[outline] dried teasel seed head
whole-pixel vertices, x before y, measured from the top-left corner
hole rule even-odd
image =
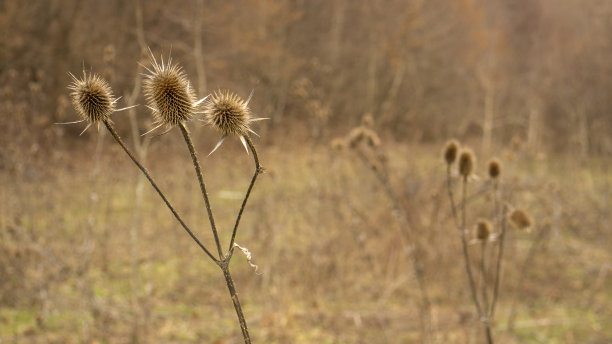
[[[360,126],[355,128],[351,130],[348,136],[348,141],[350,148],[354,148],[365,139],[367,130],[366,128]]]
[[[533,222],[531,218],[526,212],[521,209],[514,209],[511,213],[509,217],[510,221],[513,225],[516,228],[520,230],[525,230],[529,228],[533,225]]]
[[[459,171],[461,175],[465,178],[471,175],[474,169],[475,162],[475,158],[474,154],[470,148],[464,148],[461,152],[459,156]]]
[[[376,132],[372,130],[368,129],[364,129],[363,134],[364,134],[364,138],[367,145],[373,148],[380,146],[380,139]]]
[[[366,113],[362,118],[362,125],[365,127],[372,127],[374,123],[374,119],[371,113]]]
[[[481,219],[477,221],[476,230],[476,238],[481,241],[485,241],[489,238],[491,231],[491,226],[488,220]]]
[[[174,126],[192,118],[196,100],[194,90],[190,87],[190,83],[181,67],[177,65],[173,65],[170,58],[165,65],[163,59],[159,64],[151,54],[150,58],[151,66],[144,81],[144,92],[155,119],[156,123]]]
[[[447,164],[449,165],[453,164],[456,159],[459,148],[459,142],[455,140],[451,140],[446,143],[444,150],[444,158]]]
[[[501,168],[501,163],[497,158],[493,158],[489,163],[488,168],[488,173],[490,178],[492,179],[496,179],[501,175],[501,171],[502,167]]]
[[[80,117],[90,123],[99,122],[109,120],[111,114],[115,111],[114,100],[111,89],[107,82],[98,75],[84,72],[83,79],[79,79],[70,73],[73,81],[69,88],[72,91],[70,95],[74,107]]]
[[[248,101],[245,101],[235,94],[227,90],[218,90],[209,96],[204,106],[204,113],[205,119],[208,124],[221,132],[223,136],[227,136],[235,134],[241,136],[246,134],[251,131],[249,127],[251,120],[251,114],[248,105]]]

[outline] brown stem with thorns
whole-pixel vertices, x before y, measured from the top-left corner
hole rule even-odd
[[[204,182],[200,164],[194,147],[190,136],[188,131],[182,121],[179,126],[189,150],[196,173],[199,183],[201,191],[205,204],[209,220],[218,252],[220,261],[223,259],[223,254],[218,234],[216,227],[205,184]]]
[[[242,215],[251,192],[254,185],[256,181],[257,177],[263,170],[260,164],[258,156],[255,147],[252,142],[249,136],[244,135],[244,137],[250,150],[252,153],[255,166],[255,171],[251,180],[237,216],[235,224],[233,230],[228,250],[228,255],[231,256],[233,249],[234,244],[237,231]]]
[[[225,261],[220,264],[220,266],[224,274],[227,286],[230,293],[233,304],[237,314],[240,326],[243,336],[245,344],[251,344],[251,341],[246,322],[234,285],[229,269],[229,259],[232,256],[228,256]]]
[[[214,219],[206,189],[200,164],[198,160],[197,155],[188,131],[183,123],[180,123],[179,126],[189,150],[198,179],[205,204],[218,251],[220,259],[217,263],[223,272],[226,282],[239,322],[240,327],[244,338],[245,344],[250,344],[251,341],[246,322],[239,300],[229,268],[229,264],[232,256],[234,241],[240,219],[256,179],[261,170],[257,154],[254,146],[249,138],[245,136],[247,143],[253,154],[256,168],[255,174],[252,179],[241,206],[233,231],[229,249],[226,255],[224,256],[219,239],[218,233],[215,224]]]
[[[152,186],[157,192],[174,216],[188,234],[205,253],[214,261],[218,264],[219,260],[213,256],[207,248],[202,244],[185,223],[167,199],[164,194],[159,188],[150,175],[145,167],[140,164],[140,163],[127,147],[116,132],[113,127],[108,120],[104,120],[103,122],[111,134],[124,151],[130,158],[134,164],[138,167],[148,180]]]

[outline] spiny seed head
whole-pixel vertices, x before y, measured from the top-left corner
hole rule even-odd
[[[496,179],[500,176],[501,172],[501,163],[497,158],[493,158],[489,163],[488,168],[488,173],[490,178],[492,179]]]
[[[170,58],[165,65],[162,60],[159,65],[152,54],[150,58],[152,68],[146,76],[144,83],[144,92],[156,122],[160,124],[166,124],[172,126],[176,125],[191,118],[193,114],[195,101],[195,94],[182,68],[177,65],[173,65]]]
[[[475,162],[475,158],[474,154],[470,148],[464,148],[461,152],[459,156],[459,171],[462,176],[466,178],[472,174],[474,168]]]
[[[251,121],[251,115],[248,103],[235,94],[227,90],[219,90],[211,94],[205,104],[204,115],[207,123],[221,132],[225,137],[233,134],[241,136],[246,135],[250,130],[249,125]]]
[[[478,240],[485,241],[489,238],[491,230],[491,226],[489,222],[487,220],[481,219],[477,221],[476,230],[476,237]]]
[[[370,129],[365,129],[364,132],[364,138],[367,145],[373,148],[380,146],[380,139],[376,132]]]
[[[526,212],[521,209],[514,209],[511,213],[509,219],[510,217],[510,221],[514,226],[515,227],[520,230],[525,230],[532,226],[533,223],[531,218],[530,217]]]
[[[79,79],[71,74],[73,81],[69,88],[72,91],[70,95],[72,100],[72,104],[80,117],[91,123],[109,120],[110,115],[115,111],[114,105],[114,101],[111,88],[106,81],[96,74],[88,74],[84,71],[83,79]]]
[[[449,165],[453,164],[456,159],[458,150],[459,150],[459,143],[455,140],[451,140],[446,143],[444,151],[444,158],[447,164]]]

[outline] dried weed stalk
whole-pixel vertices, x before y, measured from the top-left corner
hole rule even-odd
[[[413,247],[409,251],[409,256],[417,282],[421,299],[420,312],[421,329],[423,342],[430,342],[429,336],[431,331],[431,304],[425,279],[425,269],[422,261],[422,250],[414,233],[415,229],[410,210],[405,206],[403,201],[392,184],[390,175],[387,166],[387,157],[381,146],[381,141],[378,135],[372,128],[372,116],[366,115],[363,120],[363,125],[353,128],[345,138],[338,138],[331,141],[331,147],[336,150],[350,148],[356,155],[374,174],[385,193],[392,203],[393,210],[400,222],[400,238]]]
[[[487,184],[492,195],[493,203],[492,215],[493,225],[487,219],[479,219],[475,227],[474,240],[468,240],[468,227],[466,219],[468,200],[467,194],[468,184],[478,178],[473,178],[476,158],[472,150],[468,148],[460,148],[459,143],[453,139],[446,144],[443,155],[446,164],[447,178],[447,188],[451,211],[456,226],[460,233],[465,269],[472,298],[478,317],[483,325],[484,333],[487,343],[493,343],[492,326],[499,295],[503,256],[508,216],[511,223],[518,229],[524,229],[532,225],[531,219],[523,210],[514,210],[510,212],[511,207],[508,203],[500,206],[500,193],[499,186],[502,173],[502,166],[499,160],[495,158],[490,161],[487,167],[488,177]],[[469,245],[473,243],[480,245],[480,257],[477,269],[480,270],[480,292],[477,288],[477,284],[470,257]],[[455,163],[461,186],[461,203],[457,206],[454,195],[454,175],[453,167]],[[489,263],[488,259],[492,254],[494,247],[496,254],[493,263]],[[487,277],[493,275],[492,285]]]
[[[169,59],[164,63],[163,59],[158,63],[150,51],[150,66],[143,66],[149,73],[145,76],[144,91],[156,124],[150,132],[164,125],[168,131],[175,127],[179,128],[189,151],[201,191],[215,243],[217,254],[213,254],[197,237],[183,220],[149,173],[136,156],[131,152],[113,127],[110,117],[113,113],[127,108],[116,110],[115,105],[118,99],[114,98],[110,86],[98,75],[85,73],[81,79],[72,75],[73,82],[70,86],[73,104],[81,120],[69,123],[88,122],[85,130],[94,124],[98,125],[103,124],[132,161],[144,175],[184,230],[204,253],[221,268],[237,315],[245,343],[251,343],[246,322],[229,268],[229,264],[236,246],[244,252],[249,252],[234,243],[242,215],[258,175],[263,172],[257,152],[248,133],[254,133],[250,128],[249,123],[256,120],[251,118],[248,104],[251,97],[245,101],[229,91],[220,92],[196,101],[195,93],[183,70]],[[216,149],[227,136],[234,135],[238,136],[247,150],[251,152],[255,167],[253,176],[244,196],[236,218],[228,248],[223,250],[215,223],[214,216],[206,188],[203,172],[186,123],[195,117],[199,113],[205,113],[205,122],[221,132],[223,136]],[[200,104],[210,97],[203,112],[197,111]]]

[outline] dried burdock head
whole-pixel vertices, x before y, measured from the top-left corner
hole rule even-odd
[[[330,145],[332,149],[337,151],[341,151],[347,148],[348,145],[347,144],[346,140],[342,138],[334,138],[330,143]]]
[[[250,127],[251,122],[262,120],[267,118],[252,118],[248,105],[253,95],[253,91],[246,101],[241,98],[237,95],[227,90],[218,90],[209,96],[204,106],[204,115],[206,123],[219,131],[223,136],[211,153],[218,149],[227,136],[238,135],[248,153],[245,137],[250,133],[257,135]]]
[[[489,237],[491,232],[491,226],[488,220],[481,219],[477,221],[476,230],[476,238],[480,241],[484,241],[488,240]]]
[[[447,164],[450,165],[454,163],[456,159],[459,148],[459,143],[455,140],[450,140],[445,144],[444,153],[444,158]]]
[[[195,109],[205,98],[196,102],[195,92],[191,87],[186,75],[180,66],[173,64],[170,57],[165,64],[162,58],[159,64],[150,51],[150,60],[151,68],[145,67],[149,73],[145,75],[144,86],[144,93],[149,104],[148,107],[152,112],[156,126],[151,130],[148,133],[164,125],[171,128],[182,122],[190,120],[194,113]]]
[[[533,225],[533,222],[530,216],[524,211],[520,209],[514,209],[511,213],[509,217],[510,221],[513,225],[515,227],[520,230],[525,230],[529,228]]]
[[[475,156],[471,149],[465,147],[461,152],[459,156],[459,171],[461,175],[465,178],[469,177],[472,173],[474,169],[475,161]]]
[[[497,179],[501,175],[501,171],[502,167],[501,168],[501,163],[497,158],[493,158],[489,163],[488,168],[488,173],[490,178],[493,179]]]
[[[98,124],[105,121],[109,121],[112,113],[119,110],[115,110],[115,104],[118,99],[114,98],[110,87],[106,81],[98,75],[93,73],[87,73],[83,70],[83,77],[81,80],[69,72],[73,82],[68,87],[71,91],[70,96],[74,107],[81,120],[77,121],[57,124],[70,124],[84,122],[88,122],[87,127],[80,133],[83,134],[93,123]]]

